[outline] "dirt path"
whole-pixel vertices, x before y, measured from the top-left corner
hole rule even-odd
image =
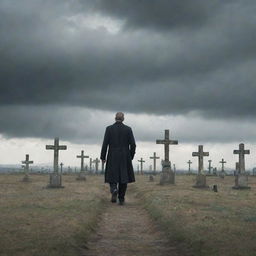
[[[103,216],[97,232],[94,236],[88,243],[88,250],[84,250],[81,255],[86,256],[154,256],[177,256],[176,248],[171,246],[163,233],[150,218],[145,210],[141,206],[131,191],[128,191],[126,198],[126,203],[123,207],[117,204],[110,204]]]

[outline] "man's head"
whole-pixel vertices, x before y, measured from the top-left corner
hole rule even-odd
[[[115,118],[116,121],[119,122],[123,122],[124,120],[124,113],[120,112],[117,112]]]

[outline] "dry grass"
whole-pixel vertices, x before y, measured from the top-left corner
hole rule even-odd
[[[79,255],[79,251],[81,247],[86,246],[86,241],[91,231],[95,228],[99,215],[104,209],[106,199],[105,194],[107,188],[103,183],[103,177],[88,176],[86,182],[79,182],[75,180],[75,176],[63,176],[64,189],[46,189],[45,187],[48,182],[48,175],[32,175],[32,182],[28,183],[20,182],[22,175],[0,175],[0,255],[22,255],[26,256],[35,255],[39,256],[42,255],[52,256],[63,255]]]
[[[159,181],[158,176],[155,183],[148,182],[148,177],[143,177],[137,177],[137,182],[134,186],[138,192],[138,196],[142,199],[146,208],[150,213],[161,225],[167,233],[170,239],[175,240],[182,248],[190,248],[194,255],[199,255],[252,256],[256,254],[256,177],[250,177],[250,185],[252,189],[247,191],[238,191],[231,188],[234,184],[234,177],[226,177],[223,179],[216,177],[207,177],[207,181],[209,185],[218,184],[219,192],[216,193],[210,190],[203,190],[192,188],[195,176],[176,176],[176,185],[170,185],[162,186],[158,185]]]

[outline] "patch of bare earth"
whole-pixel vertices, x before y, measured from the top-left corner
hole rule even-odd
[[[103,215],[97,231],[93,237],[89,241],[87,245],[88,249],[84,250],[81,255],[86,256],[116,256],[114,255],[123,256],[155,256],[153,255],[162,256],[167,256],[169,255],[174,256],[178,255],[175,247],[170,244],[165,235],[155,224],[140,204],[133,193],[129,191],[126,197],[126,204],[122,206],[115,204],[111,204]]]

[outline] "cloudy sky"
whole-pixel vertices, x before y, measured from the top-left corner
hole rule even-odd
[[[179,146],[171,146],[171,159],[178,168],[188,168],[186,163],[189,159],[193,159],[193,168],[196,168],[197,160],[191,158],[191,152],[196,151],[199,144],[204,144],[205,150],[209,152],[214,166],[220,168],[219,162],[223,156],[227,161],[227,167],[233,168],[237,159],[231,152],[243,141],[252,154],[247,157],[247,168],[252,168],[256,163],[256,105],[255,101],[256,89],[255,79],[256,55],[256,0],[210,0],[150,0],[0,0],[0,134],[1,164],[18,164],[28,152],[36,163],[48,163],[52,161],[52,152],[45,151],[45,144],[52,143],[55,136],[59,136],[61,141],[68,146],[68,152],[61,152],[62,161],[67,165],[80,165],[75,156],[83,149],[93,158],[98,157],[105,127],[113,122],[115,112],[122,111],[126,113],[126,124],[133,128],[138,147],[134,165],[137,166],[137,159],[144,156],[146,160],[146,168],[151,164],[149,157],[155,150],[159,156],[163,156],[163,147],[155,144],[155,140],[163,137],[164,129],[169,129],[173,139],[179,140]]]

